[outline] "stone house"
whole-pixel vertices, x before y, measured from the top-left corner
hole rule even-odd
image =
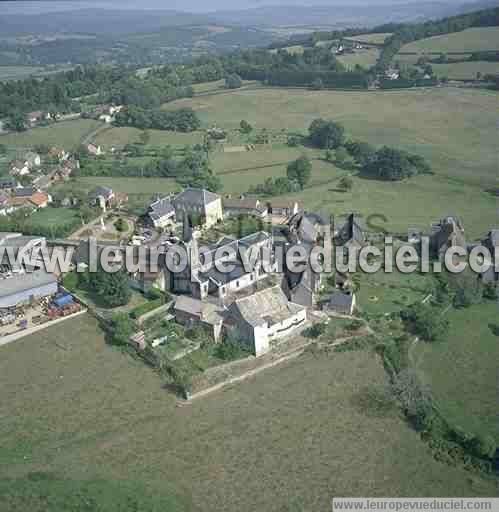
[[[179,220],[187,217],[191,225],[200,224],[208,228],[212,226],[223,219],[222,201],[220,196],[204,189],[188,188],[177,195],[173,200],[173,204],[176,216]]]
[[[250,215],[259,218],[265,218],[268,213],[268,207],[256,198],[247,198],[242,196],[239,198],[224,198],[223,203],[223,208],[224,216],[229,217],[243,215]]]
[[[275,286],[255,293],[249,296],[234,301],[230,306],[226,314],[226,325],[228,330],[233,329],[237,331],[240,341],[256,356],[263,355],[271,349],[271,345],[281,338],[288,336],[304,325],[307,320],[306,308],[288,301],[288,300],[279,286]]]
[[[176,322],[187,327],[192,327],[201,326],[216,342],[220,341],[221,337],[224,318],[223,317],[223,310],[219,307],[211,303],[202,301],[197,299],[185,296],[179,296],[175,303],[174,310]]]

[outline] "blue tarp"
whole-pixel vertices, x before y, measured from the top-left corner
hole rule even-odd
[[[66,294],[61,296],[54,299],[53,302],[57,307],[62,307],[69,304],[73,303],[73,298],[70,294]]]

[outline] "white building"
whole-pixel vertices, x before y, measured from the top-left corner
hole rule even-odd
[[[232,328],[237,330],[241,342],[257,356],[263,355],[270,350],[272,344],[281,338],[288,336],[306,323],[307,319],[306,308],[288,301],[285,295],[279,286],[274,286],[235,301],[228,309],[226,324],[228,329]]]

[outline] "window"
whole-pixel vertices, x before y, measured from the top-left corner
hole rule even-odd
[[[236,286],[238,289],[240,285],[239,281],[236,281]]]
[[[253,281],[254,280],[254,276],[252,273],[250,276],[250,280]]]

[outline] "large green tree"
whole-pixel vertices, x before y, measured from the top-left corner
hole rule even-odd
[[[316,119],[311,124],[309,128],[309,134],[312,144],[322,149],[335,149],[343,145],[345,137],[344,131],[345,133],[344,127],[340,124],[322,119]]]
[[[300,186],[301,190],[307,184],[311,177],[312,165],[309,159],[305,156],[301,156],[301,157],[294,161],[289,164],[287,168],[287,175],[288,179],[296,181]]]

